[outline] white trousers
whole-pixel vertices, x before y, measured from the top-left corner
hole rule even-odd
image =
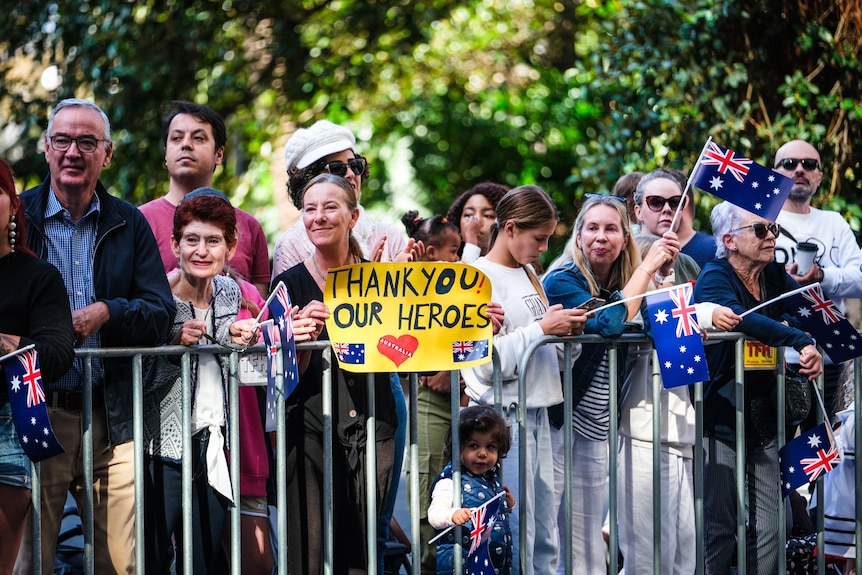
[[[571,469],[565,469],[565,456],[564,431],[551,428],[555,477],[555,507],[558,511],[558,525],[560,536],[560,555],[556,573],[566,575],[563,553],[565,549],[565,534],[570,533],[572,547],[571,568],[568,573],[583,575],[606,575],[606,547],[602,533],[606,509],[608,478],[608,442],[588,440],[573,430],[573,465]],[[572,524],[568,530],[565,521],[565,510],[562,504],[564,493],[564,478],[567,473],[572,477],[572,496],[571,500]]]
[[[654,509],[653,500],[653,448],[641,442],[633,442],[629,437],[619,436],[618,481],[617,485],[619,540],[624,562],[626,575],[651,575],[658,572],[653,570],[654,531],[653,526]],[[661,496],[660,507],[661,529],[659,545],[661,550],[661,573],[667,575],[691,575],[695,570],[695,522],[692,473],[693,461],[688,458],[662,451],[660,468]]]

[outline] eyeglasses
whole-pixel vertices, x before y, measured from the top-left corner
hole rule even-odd
[[[730,231],[733,232],[749,228],[753,229],[755,236],[759,239],[766,239],[768,232],[771,232],[776,239],[780,233],[780,225],[776,223],[765,224],[761,223],[750,224]]]
[[[360,176],[364,173],[367,166],[367,161],[364,157],[359,156],[349,159],[348,162],[335,161],[325,164],[324,170],[329,173],[336,176],[343,177],[346,175],[348,167],[355,175]]]
[[[671,210],[676,210],[683,200],[683,196],[674,196],[669,198],[665,198],[661,196],[646,196],[644,200],[649,209],[655,212],[661,212],[666,204],[669,206]]]
[[[607,198],[615,200],[621,202],[626,202],[626,198],[609,194],[586,193],[584,197],[589,199],[602,198]]]
[[[75,142],[80,152],[85,153],[91,153],[95,152],[100,142],[107,142],[108,140],[86,137],[73,138],[66,136],[58,135],[49,138],[51,146],[55,151],[64,152],[68,150],[73,142]]]
[[[784,158],[776,163],[776,168],[783,168],[789,171],[795,170],[797,165],[801,163],[804,170],[808,171],[812,171],[819,168],[819,160],[808,158],[804,159]]]

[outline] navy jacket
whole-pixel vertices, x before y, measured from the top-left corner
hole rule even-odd
[[[176,309],[151,228],[139,210],[130,203],[110,195],[99,181],[96,190],[100,205],[93,271],[94,288],[97,300],[107,304],[111,317],[100,330],[101,346],[108,347],[155,346],[165,344]],[[132,439],[132,388],[131,358],[104,358],[104,393],[108,418],[110,444],[119,444]],[[47,259],[44,215],[50,188],[50,175],[41,184],[22,193],[28,227],[28,246],[40,259]]]
[[[735,372],[736,364],[735,341],[721,341],[706,346],[705,350],[711,378],[704,390],[704,434],[731,444],[735,442],[736,416]],[[776,373],[772,370],[747,370],[744,377],[745,395],[745,441],[750,446],[764,445],[777,436],[777,418],[773,393],[777,384]],[[751,295],[726,259],[715,259],[705,265],[696,283],[693,295],[695,302],[711,302],[731,308],[738,315],[761,303]],[[734,329],[770,346],[790,346],[797,350],[816,342],[802,330],[792,326],[799,323],[787,314],[784,302],[779,301],[746,316]],[[800,287],[785,271],[782,264],[771,262],[761,272],[763,290],[761,302]]]

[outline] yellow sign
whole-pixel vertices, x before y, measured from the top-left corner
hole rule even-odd
[[[491,283],[481,271],[465,263],[362,263],[329,270],[323,299],[330,312],[326,325],[333,348],[342,368],[350,372],[423,371],[450,370],[476,366],[490,361],[492,350],[492,324],[486,310],[491,296]]]
[[[775,349],[767,345],[757,341],[744,341],[744,369],[775,369],[777,363],[776,358]]]

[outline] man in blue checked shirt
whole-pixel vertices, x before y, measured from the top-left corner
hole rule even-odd
[[[63,277],[72,310],[76,346],[85,348],[151,346],[164,344],[176,310],[150,226],[136,207],[109,194],[98,178],[114,157],[108,117],[94,102],[76,98],[61,101],[50,114],[45,141],[45,156],[51,172],[41,184],[21,194],[29,227],[28,245],[37,256],[57,266]],[[130,358],[94,358],[92,362],[93,410],[93,485],[83,485],[82,436],[82,392],[85,378],[83,360],[77,359],[69,372],[45,390],[51,423],[66,452],[41,464],[42,573],[53,573],[56,542],[66,498],[70,489],[82,509],[84,489],[94,489],[95,573],[135,573],[134,506],[134,469],[132,437],[132,379]],[[16,565],[15,573],[32,574],[32,535],[27,528]]]

